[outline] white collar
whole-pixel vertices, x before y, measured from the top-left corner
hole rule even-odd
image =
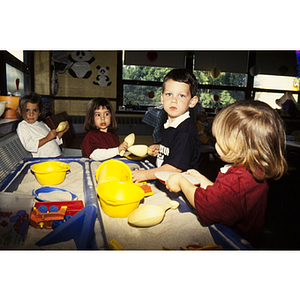
[[[220,169],[221,173],[225,174],[228,170],[231,166],[232,167],[233,164],[227,164],[225,165],[221,168]]]
[[[164,128],[166,129],[170,127],[177,128],[177,126],[181,124],[182,122],[190,117],[190,114],[188,110],[187,112],[178,117],[171,123],[170,124],[169,117],[166,123],[164,124]]]

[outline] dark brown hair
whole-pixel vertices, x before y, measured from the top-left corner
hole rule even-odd
[[[17,117],[22,117],[22,119],[25,112],[26,107],[26,103],[31,102],[29,103],[38,104],[39,114],[38,120],[42,120],[45,116],[45,112],[41,96],[38,94],[34,92],[26,92],[22,94],[19,99],[19,103],[16,109],[15,110]]]
[[[165,77],[162,86],[162,93],[164,93],[165,87],[165,82],[171,79],[178,82],[182,82],[188,84],[190,88],[191,96],[192,99],[196,95],[198,87],[198,83],[196,78],[189,70],[185,69],[172,69]]]
[[[109,110],[111,114],[111,123],[109,127],[108,126],[108,131],[113,132],[117,130],[117,124],[113,108],[110,102],[107,98],[95,98],[88,102],[86,111],[86,115],[84,125],[84,130],[88,132],[88,131],[93,130],[97,130],[94,120],[94,112],[95,110],[101,108],[99,107],[103,107]]]

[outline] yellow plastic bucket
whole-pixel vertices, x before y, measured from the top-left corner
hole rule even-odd
[[[100,164],[100,165],[96,170],[96,179],[98,183],[98,184],[103,182],[112,181],[131,182],[132,180],[132,173],[129,167],[123,162],[118,160],[112,159],[104,162]]]
[[[32,165],[31,164],[30,170],[34,173],[36,178],[41,185],[56,185],[60,183],[65,179],[66,173],[66,172],[70,170],[70,165],[66,163],[57,161],[47,161],[49,162],[44,162]]]
[[[130,213],[134,211],[138,206],[140,202],[144,197],[144,192],[142,188],[135,184],[131,182],[126,182],[109,181],[98,184],[97,191],[102,209],[107,215],[116,218],[124,218],[128,217]]]

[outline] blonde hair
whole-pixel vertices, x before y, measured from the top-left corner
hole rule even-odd
[[[283,122],[277,112],[264,102],[251,100],[243,100],[229,105],[221,110],[215,118],[213,123],[212,132],[223,154],[220,158],[227,162],[232,163],[236,166],[245,166],[252,174],[255,179],[259,181],[272,178],[277,180],[284,175],[287,169],[287,164],[284,155],[286,144],[285,132]]]

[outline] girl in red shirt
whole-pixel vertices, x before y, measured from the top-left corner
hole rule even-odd
[[[263,228],[267,200],[268,188],[267,179],[279,179],[284,175],[287,169],[287,164],[284,157],[285,145],[285,133],[283,123],[277,112],[264,102],[243,100],[227,106],[218,113],[213,122],[212,132],[216,139],[215,148],[221,159],[230,164],[221,169],[214,183],[195,170],[188,170],[186,173],[198,178],[200,182],[200,187],[195,186],[182,176],[178,174],[172,175],[166,182],[166,187],[173,192],[183,191],[187,199],[196,210],[203,225],[210,225],[214,223],[218,223],[232,227],[238,233],[254,245]]]
[[[105,98],[94,98],[88,103],[85,120],[84,126],[84,130],[88,132],[83,141],[81,146],[83,155],[94,160],[102,160],[109,159],[115,156],[119,155],[122,150],[127,150],[128,146],[128,142],[124,142],[120,144],[118,136],[113,132],[117,130],[117,124],[112,106],[109,100]]]

